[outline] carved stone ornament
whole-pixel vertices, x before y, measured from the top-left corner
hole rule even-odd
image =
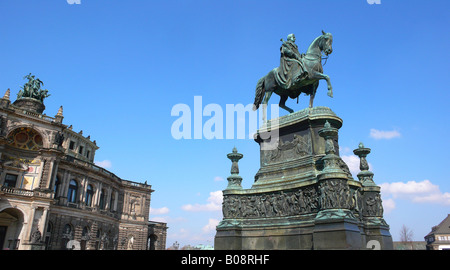
[[[42,234],[41,233],[37,228],[31,235],[31,242],[34,243],[39,243],[41,239]]]
[[[347,209],[354,208],[354,201],[355,203],[354,197],[349,187],[345,181],[341,180],[328,180],[320,183],[319,187],[320,193],[320,199],[321,209]]]
[[[319,207],[318,200],[318,195],[316,191],[313,187],[307,187],[307,188],[295,190],[260,194],[246,195],[230,195],[224,196],[223,205],[222,209],[224,218],[251,218],[272,217],[289,216],[317,212]]]
[[[273,150],[266,150],[262,151],[263,158],[263,162],[266,164],[270,163],[274,163],[282,161],[292,160],[296,158],[307,156],[312,154],[312,145],[310,136],[306,135],[302,136],[294,133],[294,139],[291,141],[286,141],[284,142],[280,139],[279,139],[277,148]]]
[[[365,201],[364,212],[365,216],[382,217],[383,215],[383,209],[381,197],[379,193],[377,192],[373,192],[365,196]]]

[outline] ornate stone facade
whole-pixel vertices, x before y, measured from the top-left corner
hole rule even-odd
[[[82,131],[76,132],[69,126],[63,124],[63,110],[61,106],[53,118],[42,113],[43,101],[27,97],[22,97],[12,104],[10,100],[10,89],[0,101],[0,249],[94,249],[123,250],[128,249],[137,250],[150,249],[151,241],[149,230],[153,225],[148,222],[152,189],[151,185],[124,180],[107,170],[94,164],[95,151],[99,148],[95,140],[91,141],[90,136],[85,136]],[[165,224],[160,231],[152,232],[153,238],[159,238],[160,247],[165,247]]]
[[[160,222],[151,221],[149,222],[148,231],[149,238],[148,241],[148,246],[147,244],[148,249],[153,250],[165,250],[166,248],[166,244],[167,230],[168,228],[166,223]]]

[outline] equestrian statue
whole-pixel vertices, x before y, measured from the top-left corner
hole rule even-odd
[[[310,96],[309,108],[313,108],[313,101],[319,84],[319,80],[323,79],[326,80],[328,88],[328,96],[333,97],[332,88],[329,76],[323,74],[322,59],[322,52],[327,56],[332,53],[332,44],[333,38],[331,33],[325,33],[322,29],[322,35],[316,38],[311,44],[305,54],[299,54],[298,47],[295,43],[295,34],[289,34],[286,41],[281,38],[282,44],[280,50],[281,54],[279,67],[275,68],[257,82],[253,110],[257,110],[262,103],[263,107],[263,120],[266,121],[266,106],[272,94],[275,93],[280,96],[279,106],[292,114],[293,110],[285,105],[288,97],[295,99],[302,93]]]

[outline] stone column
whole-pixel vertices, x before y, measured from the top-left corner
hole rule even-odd
[[[369,166],[366,157],[371,152],[371,148],[366,148],[361,141],[358,148],[353,151],[360,159],[360,171],[357,176],[362,185],[361,191],[362,201],[362,216],[367,243],[372,243],[376,248],[385,249],[393,249],[393,244],[388,225],[383,218],[383,209],[380,191],[382,189],[373,182],[374,173],[369,170]],[[371,249],[371,246],[366,247]]]
[[[80,207],[85,208],[86,204],[85,203],[85,197],[88,181],[87,182],[87,177],[83,177],[83,178],[80,182],[79,192],[78,197],[78,202]]]
[[[63,174],[62,179],[60,179],[60,184],[56,193],[60,196],[58,198],[61,202],[61,198],[67,198],[67,193],[66,189],[67,183],[66,185],[67,181],[68,177],[67,178],[68,172],[65,170]],[[65,200],[64,202],[61,203],[65,203]]]
[[[31,212],[29,218],[27,222],[28,224],[28,228],[27,226],[25,237],[22,238],[25,239],[29,240],[31,236],[32,230],[34,226],[34,221],[36,213],[37,207],[32,205],[31,206]]]
[[[46,182],[45,188],[50,189],[52,185],[52,178],[54,170],[55,160],[56,159],[52,158],[47,160],[50,161],[50,165],[48,167],[48,172]]]
[[[93,208],[94,207],[98,209],[100,209],[99,205],[100,203],[100,197],[101,193],[103,186],[102,188],[102,184],[101,181],[98,185],[98,186],[94,195],[94,198],[92,199],[95,199],[93,204]]]
[[[110,186],[108,186],[106,195],[105,200],[105,205],[104,209],[109,211],[110,210],[112,206],[111,207],[110,203],[112,192],[112,187]]]
[[[47,226],[48,208],[44,208],[43,211],[39,225],[39,230],[42,234],[42,240],[40,241],[44,241],[45,237]]]
[[[114,191],[114,195],[115,193],[114,198],[113,207],[113,211],[117,211],[118,207],[119,193],[120,192]]]
[[[38,178],[38,182],[37,187],[41,188],[45,188],[46,174],[46,158],[42,157],[41,156],[41,160],[39,168],[40,168],[40,172]]]
[[[49,185],[49,189],[54,190],[54,186],[56,183],[57,174],[59,165],[59,159],[57,162],[55,159],[54,164],[52,174],[51,180]]]
[[[313,241],[314,241],[314,249],[361,249],[363,243],[360,230],[358,226],[358,221],[351,211],[351,202],[352,194],[349,186],[347,182],[347,175],[339,166],[340,157],[336,155],[333,139],[337,137],[339,129],[332,127],[327,120],[322,129],[318,130],[319,135],[325,139],[325,155],[322,159],[323,163],[323,170],[318,175],[318,180],[319,200],[320,210],[316,216],[315,221]]]

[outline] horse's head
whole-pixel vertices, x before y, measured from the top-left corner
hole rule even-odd
[[[319,44],[319,48],[327,55],[331,54],[333,50],[332,47],[333,38],[331,33],[325,33],[322,29],[322,35]]]

